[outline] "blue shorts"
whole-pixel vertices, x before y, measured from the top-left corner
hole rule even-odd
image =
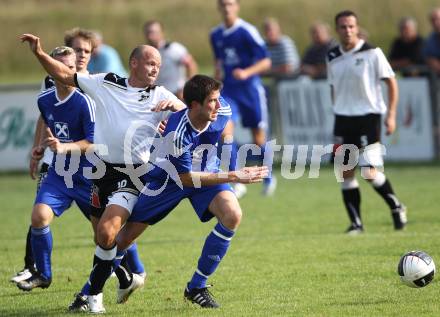
[[[222,91],[222,95],[226,101],[230,104],[232,112],[232,121],[237,122],[239,117],[241,117],[242,126],[249,128],[257,128],[266,129],[268,125],[267,106],[267,101],[264,87],[260,84],[257,85],[251,85],[231,87],[224,87]]]
[[[73,188],[67,188],[63,177],[56,174],[55,169],[50,167],[45,178],[43,180],[41,184],[34,203],[35,204],[39,203],[48,205],[52,210],[54,214],[58,217],[62,215],[64,211],[68,209],[74,201],[86,218],[90,219],[90,203],[92,188],[92,182],[84,177],[79,173],[73,176]]]
[[[183,199],[188,198],[190,201],[201,222],[207,222],[214,216],[208,209],[210,203],[219,192],[226,191],[232,191],[230,184],[223,184],[211,186],[207,186],[200,188],[194,188],[184,187],[183,190],[173,182],[169,182],[161,193],[154,196],[148,196],[142,193],[139,198],[128,220],[130,222],[140,222],[152,225],[158,222],[167,216]],[[156,190],[161,187],[161,183],[153,181],[148,184],[148,188],[152,190]]]

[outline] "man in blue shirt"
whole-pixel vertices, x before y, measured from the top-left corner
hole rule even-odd
[[[93,31],[96,46],[91,55],[90,61],[87,66],[88,71],[92,74],[112,72],[122,77],[127,77],[127,72],[116,49],[104,43],[102,34],[97,31]]]
[[[29,291],[36,287],[47,288],[51,283],[52,276],[51,267],[52,237],[49,225],[55,216],[59,217],[75,202],[86,217],[90,218],[90,199],[92,183],[83,176],[83,168],[92,166],[85,158],[84,153],[93,142],[95,114],[95,106],[93,101],[87,96],[74,87],[67,86],[55,80],[55,86],[42,92],[38,98],[38,106],[42,117],[48,128],[44,140],[40,140],[43,145],[48,147],[55,153],[52,164],[48,170],[47,175],[42,182],[33,207],[31,222],[31,240],[32,250],[38,272],[27,279],[19,282],[17,286],[22,290]],[[76,55],[73,49],[65,46],[55,48],[51,54],[52,57],[65,64],[70,69],[75,70]],[[67,179],[63,171],[73,169],[70,165],[74,165],[75,158],[79,156],[79,168]]]
[[[222,79],[224,84],[222,95],[231,106],[233,119],[225,128],[224,137],[233,135],[233,121],[237,121],[237,115],[240,114],[243,126],[251,129],[254,142],[261,147],[261,155],[263,159],[266,139],[266,131],[268,126],[266,94],[259,75],[271,69],[271,62],[263,39],[254,26],[239,18],[239,0],[218,0],[218,6],[224,23],[211,30],[210,39],[215,59],[216,79]],[[267,178],[264,182],[263,194],[270,195],[274,192],[276,184],[274,178]],[[245,194],[246,190],[243,185],[238,184],[234,189],[238,198]],[[236,160],[236,150],[233,145],[230,170],[235,170]]]
[[[207,238],[200,257],[197,268],[184,293],[187,299],[205,308],[214,308],[219,307],[208,291],[206,283],[209,276],[214,272],[229,248],[229,244],[241,220],[242,211],[236,197],[228,183],[233,182],[246,184],[260,182],[268,175],[268,167],[246,167],[238,171],[223,172],[219,170],[219,160],[217,156],[217,144],[225,127],[231,116],[230,106],[220,96],[221,83],[207,76],[197,74],[185,84],[183,95],[188,108],[172,114],[168,121],[164,134],[165,140],[159,139],[152,153],[154,168],[144,176],[145,186],[126,225],[118,235],[118,249],[124,250],[150,225],[157,223],[168,215],[183,199],[188,198],[201,221],[205,222],[216,216],[218,222]]]

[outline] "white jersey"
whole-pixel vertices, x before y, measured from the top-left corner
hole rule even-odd
[[[182,89],[186,81],[186,70],[183,64],[183,60],[187,57],[188,53],[187,49],[181,44],[176,42],[168,42],[159,49],[161,56],[162,61],[160,71],[156,83],[165,87],[172,92],[175,93]]]
[[[76,85],[88,95],[93,98],[96,104],[96,114],[94,140],[94,144],[102,144],[106,146],[109,154],[99,153],[99,157],[108,163],[119,164],[139,164],[148,162],[151,145],[160,121],[167,119],[171,113],[170,111],[158,112],[151,111],[161,100],[174,100],[180,102],[178,98],[162,86],[154,86],[144,89],[130,86],[126,78],[122,78],[112,73],[91,75],[87,74],[76,73],[75,78]]]
[[[360,40],[352,50],[346,52],[339,46],[332,49],[327,53],[327,61],[328,81],[333,88],[334,96],[334,111],[336,115],[355,116],[359,116],[369,114],[382,114],[386,112],[387,108],[386,104],[383,98],[381,86],[381,79],[394,77],[395,75],[385,56],[380,48],[375,48]]]

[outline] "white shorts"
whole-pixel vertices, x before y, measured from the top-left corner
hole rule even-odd
[[[131,214],[134,206],[138,200],[138,196],[128,192],[116,192],[108,198],[108,202],[106,206],[112,205],[116,205],[120,206],[124,208]]]

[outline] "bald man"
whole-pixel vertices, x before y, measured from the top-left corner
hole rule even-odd
[[[112,266],[117,267],[120,263],[114,263],[118,251],[118,259],[123,259],[125,250],[117,251],[115,237],[130,215],[138,197],[140,189],[124,170],[137,167],[148,162],[151,144],[144,141],[153,139],[161,121],[166,120],[172,112],[183,109],[185,105],[174,95],[163,87],[154,85],[158,75],[161,63],[160,53],[153,46],[143,45],[134,48],[129,58],[130,76],[124,79],[113,73],[99,74],[95,75],[76,73],[61,63],[52,58],[42,49],[39,38],[31,34],[24,34],[19,38],[24,42],[28,42],[32,51],[49,75],[64,84],[78,87],[96,101],[95,145],[103,145],[105,150],[96,152],[98,157],[95,163],[101,175],[95,175],[92,197],[92,214],[100,219],[97,228],[97,246],[94,257],[94,267],[90,276],[90,294],[88,298],[91,313],[105,313],[102,290],[105,282],[112,272]],[[132,292],[143,285],[143,280],[136,278],[120,281],[117,302],[124,303]]]

